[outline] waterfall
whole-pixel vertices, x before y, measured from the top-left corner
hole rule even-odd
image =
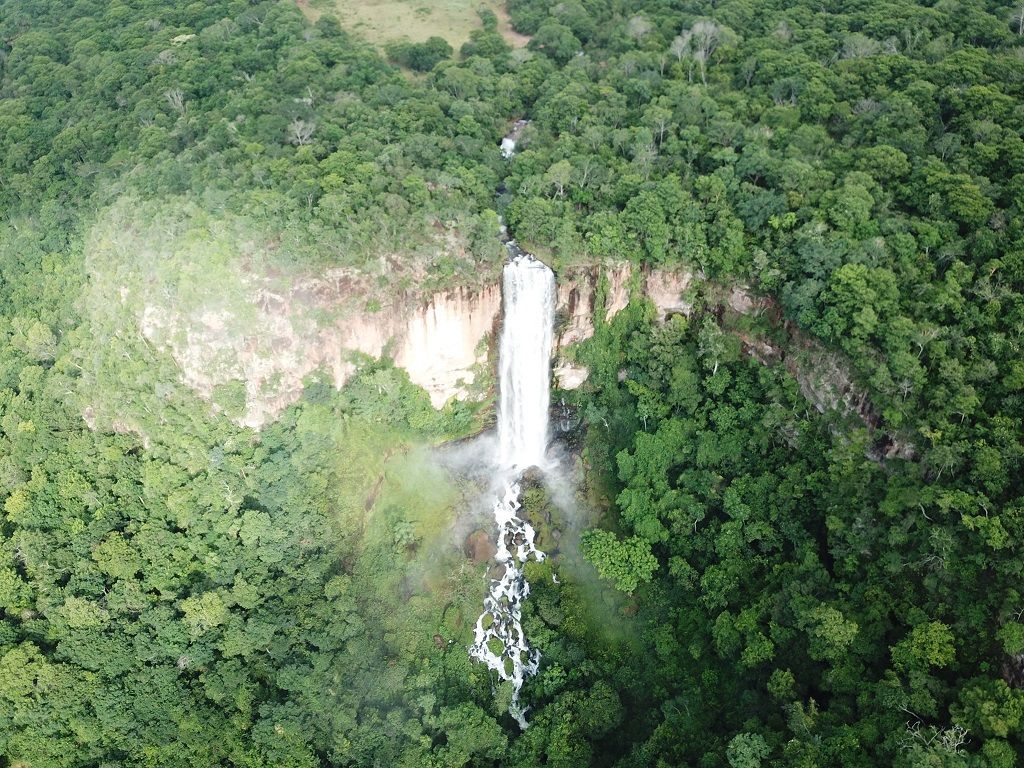
[[[548,414],[550,399],[550,365],[555,297],[554,275],[548,267],[510,243],[513,258],[505,267],[503,273],[503,322],[499,355],[499,419],[498,426],[500,466],[517,468],[520,472],[531,466],[543,464],[548,435]]]
[[[509,711],[523,729],[527,728],[526,711],[519,703],[519,693],[526,676],[538,672],[540,652],[529,647],[521,625],[521,606],[530,589],[520,566],[532,555],[539,561],[544,559],[544,553],[536,549],[534,528],[518,516],[520,491],[518,474],[532,466],[543,466],[548,436],[548,414],[550,399],[550,365],[555,297],[554,275],[549,268],[511,242],[507,244],[511,257],[503,271],[503,322],[499,353],[498,469],[505,489],[494,505],[494,516],[498,527],[496,560],[503,571],[500,578],[491,580],[483,611],[477,622],[470,656],[497,672],[502,679],[512,683],[514,691]]]
[[[516,121],[511,130],[502,140],[500,147],[500,153],[505,160],[510,159],[514,156],[520,136],[523,130],[530,121],[521,119]]]

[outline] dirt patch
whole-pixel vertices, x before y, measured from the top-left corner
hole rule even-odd
[[[364,505],[364,511],[369,512],[373,508],[380,493],[385,477],[382,473],[378,478],[375,484],[365,500]]]
[[[314,23],[319,19],[322,14],[321,10],[311,7],[309,0],[296,0],[297,5],[305,17]]]
[[[498,31],[514,49],[525,48],[532,38],[530,36],[519,33],[514,30],[511,23],[511,19],[504,4],[499,4],[491,10],[493,10],[498,20]]]
[[[463,548],[464,554],[472,561],[475,566],[492,560],[496,552],[496,545],[492,540],[491,535],[481,529],[477,529],[470,533],[465,540]]]

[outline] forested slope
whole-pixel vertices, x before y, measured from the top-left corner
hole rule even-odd
[[[98,205],[129,191],[173,206],[178,196],[195,196],[210,210],[226,207],[253,217],[258,227],[274,227],[289,260],[365,266],[381,254],[410,254],[438,228],[456,229],[474,254],[495,256],[496,220],[486,214],[501,167],[492,147],[493,134],[508,111],[523,108],[518,88],[507,104],[493,104],[482,110],[461,105],[465,118],[458,129],[448,112],[455,100],[412,85],[369,46],[346,34],[327,16],[311,28],[290,4],[231,2],[168,8],[162,4],[76,3],[71,6],[12,2],[3,5],[4,95],[1,133],[4,180],[0,201],[8,209],[40,212],[46,200],[74,208],[87,199]],[[455,270],[455,258],[432,266],[436,270]]]
[[[1021,488],[1024,302],[1024,45],[1019,7],[993,2],[540,2],[510,2],[517,31],[533,36],[527,51],[511,51],[488,19],[461,52],[422,75],[396,69],[327,14],[311,26],[291,3],[3,2],[0,9],[0,763],[25,766],[232,765],[1012,766],[1024,757]],[[684,265],[698,273],[693,316],[658,323],[638,300],[576,352],[592,377],[572,398],[585,418],[589,500],[609,500],[604,529],[583,534],[583,551],[625,597],[599,594],[581,569],[533,563],[526,632],[543,652],[542,673],[525,688],[532,726],[521,735],[504,713],[508,694],[464,653],[482,590],[478,572],[442,544],[459,489],[413,447],[466,431],[386,362],[368,365],[341,393],[319,384],[261,434],[240,429],[181,385],[173,362],[97,308],[85,246],[111,207],[123,212],[138,199],[140,212],[204,210],[204,222],[251,222],[263,269],[358,267],[391,291],[479,280],[499,264],[498,210],[520,240],[558,267],[612,257],[649,265]],[[781,320],[844,358],[878,414],[876,432],[840,414],[815,412],[785,368],[749,356],[752,337],[784,342]],[[722,300],[721,287],[739,282],[777,299],[782,318],[737,316]],[[496,148],[511,118],[532,118],[511,163]],[[913,446],[912,459],[878,459],[881,434]],[[196,245],[196,287],[220,256]],[[528,502],[533,514],[554,515],[540,493]]]

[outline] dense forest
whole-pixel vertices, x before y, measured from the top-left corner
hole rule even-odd
[[[312,23],[292,1],[0,0],[0,766],[75,768],[82,766],[702,766],[920,766],[1010,768],[1024,757],[1024,322],[1024,5],[983,0],[836,0],[508,0],[513,25],[530,43],[513,49],[489,12],[458,52],[442,39],[374,48],[328,11]],[[371,276],[383,292],[413,292],[492,279],[501,266],[500,216],[520,241],[557,270],[615,259],[694,272],[691,315],[661,319],[641,295],[610,321],[598,310],[595,335],[573,351],[591,378],[565,398],[581,416],[579,501],[596,521],[563,556],[527,565],[526,634],[542,653],[540,671],[523,689],[531,726],[522,732],[506,712],[511,692],[465,653],[483,593],[483,567],[450,546],[451,518],[474,490],[437,461],[433,447],[487,427],[487,408],[438,410],[388,359],[366,361],[341,391],[311,378],[301,400],[259,432],[236,424],[237,392],[219,392],[213,406],[182,383],[174,360],[125,328],[109,295],[184,230],[186,271],[154,287],[173,301],[220,286],[214,268],[234,237],[252,239],[260,270],[351,268]],[[864,398],[859,410],[815,407],[781,356],[795,343],[842,362]],[[115,229],[136,243],[138,263],[107,264],[95,256]],[[542,487],[525,496],[530,516],[573,531]],[[497,146],[514,119],[530,118],[513,159],[503,160]],[[725,298],[738,285],[765,311],[738,313]]]

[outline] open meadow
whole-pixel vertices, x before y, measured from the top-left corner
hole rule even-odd
[[[334,12],[345,28],[363,36],[371,42],[382,44],[404,39],[413,42],[422,42],[433,36],[443,37],[457,50],[469,38],[470,32],[481,27],[478,9],[490,9],[498,17],[498,29],[513,47],[523,47],[529,39],[513,30],[503,3],[498,0],[311,0],[297,0],[300,8],[307,17],[315,21],[323,12]]]

